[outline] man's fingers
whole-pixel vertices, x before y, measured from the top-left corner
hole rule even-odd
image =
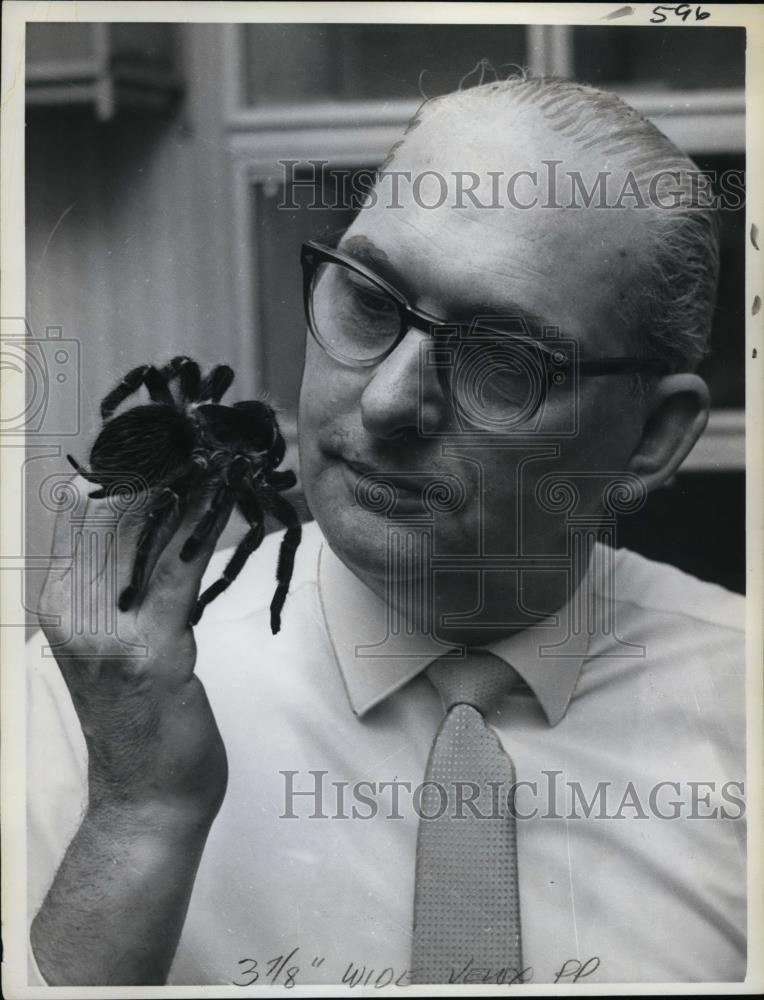
[[[94,499],[87,497],[96,487],[77,474],[66,483],[66,489],[77,502],[59,513],[54,525],[53,557],[46,587],[50,601],[56,604],[76,603],[78,616],[88,620],[108,603],[113,613],[137,611],[144,601],[151,600],[185,625],[198,593],[201,579],[235,502],[220,488],[220,483],[208,482],[188,498],[180,498],[167,488],[131,496]]]
[[[120,595],[132,584],[137,565],[143,585],[138,580],[139,590],[135,603],[141,600],[145,587],[164,548],[178,528],[182,513],[179,498],[169,490],[162,490],[145,496],[143,505],[131,507],[120,520],[117,536],[117,587]]]
[[[87,497],[92,488],[84,478],[77,474],[73,475],[57,484],[52,499],[59,507],[53,525],[50,562],[41,595],[40,611],[43,615],[56,614],[65,594],[71,590],[71,582],[76,540],[75,524],[85,521],[91,500]]]
[[[61,506],[54,522],[50,567],[41,595],[39,610],[44,618],[42,624],[59,631],[50,634],[55,638],[77,634],[93,634],[108,617],[108,605],[114,604],[106,585],[105,569],[113,556],[114,532],[119,513],[109,510],[105,500],[94,500],[88,495],[98,487],[79,475],[74,475],[57,485],[53,500]]]
[[[88,498],[88,494],[95,488],[77,473],[56,485],[54,497],[54,501],[60,508],[55,518],[52,545],[52,555],[55,560],[64,559],[71,557],[71,544],[72,526],[74,519],[80,520],[86,518],[88,508],[91,502]]]

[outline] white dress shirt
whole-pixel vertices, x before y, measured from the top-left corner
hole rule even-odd
[[[487,718],[515,763],[518,781],[518,847],[525,982],[572,983],[630,982],[739,981],[745,976],[744,701],[743,599],[674,569],[620,549],[615,556],[614,628],[572,640],[561,657],[553,654],[568,632],[564,613],[487,647],[514,667],[527,686],[508,695]],[[227,748],[230,776],[226,798],[209,834],[169,982],[173,984],[296,984],[408,983],[418,821],[414,792],[424,777],[428,753],[443,714],[438,696],[422,670],[445,649],[429,637],[402,634],[387,642],[387,608],[333,556],[315,524],[306,526],[279,636],[270,634],[269,616],[279,535],[270,535],[231,588],[208,608],[196,632],[200,674]],[[81,817],[86,799],[86,752],[74,710],[57,667],[38,635],[29,645],[28,748],[30,918],[38,908]],[[455,982],[494,981],[495,970],[457,969]],[[206,579],[218,576],[228,554],[216,553]]]

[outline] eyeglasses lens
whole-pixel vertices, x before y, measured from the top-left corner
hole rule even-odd
[[[546,387],[545,369],[540,352],[534,345],[478,327],[462,338],[452,357],[449,377],[454,404],[459,408],[462,419],[477,427],[498,432],[520,425],[535,413],[543,401]]]
[[[311,302],[311,317],[315,334],[328,352],[341,360],[358,363],[368,363],[382,357],[394,343],[400,332],[400,315],[397,303],[384,290],[353,270],[333,262],[324,262],[318,266],[313,280]]]

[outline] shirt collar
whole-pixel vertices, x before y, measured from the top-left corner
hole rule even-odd
[[[437,658],[454,649],[431,636],[413,633],[403,628],[391,628],[389,606],[352,573],[324,542],[318,554],[318,585],[321,604],[328,632],[350,704],[355,714],[360,717],[401,688]],[[568,621],[574,596],[554,615],[485,647],[514,668],[538,699],[550,726],[555,726],[565,715],[588,650],[588,634],[568,636]],[[564,655],[558,655],[555,650],[565,642]]]

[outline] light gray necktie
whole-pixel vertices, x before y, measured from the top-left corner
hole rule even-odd
[[[516,841],[516,821],[506,801],[515,781],[514,765],[483,717],[519,678],[514,669],[485,650],[471,650],[464,661],[440,658],[425,671],[441,696],[446,713],[434,741],[429,758],[421,804],[418,834],[411,978],[414,983],[443,984],[453,980],[471,962],[470,968],[489,970],[491,983],[504,970],[504,982],[510,982],[522,969],[521,940]],[[480,794],[474,800],[477,817],[466,801],[474,790],[465,783],[479,786]],[[463,784],[460,809],[458,784]]]

